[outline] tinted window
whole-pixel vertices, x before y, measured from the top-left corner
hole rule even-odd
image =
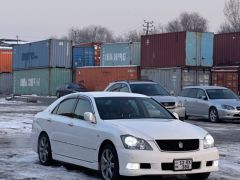
[[[184,97],[188,97],[189,89],[184,89],[180,92],[179,96]]]
[[[91,112],[93,113],[92,107],[90,101],[85,99],[79,99],[79,100],[76,107],[75,111],[74,115],[75,113],[75,118],[82,119],[83,121],[84,117],[84,113],[87,112]]]
[[[129,92],[129,89],[127,85],[126,84],[122,84],[121,88],[118,90],[121,92]]]
[[[239,99],[239,97],[234,93],[230,90],[228,89],[209,89],[207,90],[206,90],[208,95],[210,99]]]
[[[111,86],[111,87],[106,90],[108,91],[115,92],[119,92],[119,89],[121,85],[122,84],[118,83]]]
[[[133,93],[137,93],[142,94],[149,96],[169,96],[170,94],[162,87],[158,84],[151,84],[146,83],[142,84],[131,84],[130,86]]]
[[[73,110],[75,106],[76,102],[76,99],[68,99],[64,101],[60,103],[60,104],[57,110],[56,114],[70,117],[73,117]]]
[[[96,103],[100,117],[104,120],[123,119],[143,119],[148,118],[167,119],[175,119],[170,113],[159,104],[153,100],[149,98],[144,98],[124,97],[104,97],[100,98],[95,98]]]
[[[197,98],[200,99],[204,96],[206,97],[206,92],[205,94],[204,90],[200,89],[198,89],[197,94]]]
[[[195,98],[197,97],[197,89],[191,89],[193,88],[189,89],[188,93],[186,97]]]

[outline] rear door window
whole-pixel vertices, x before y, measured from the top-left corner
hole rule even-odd
[[[90,101],[89,100],[80,98],[77,104],[74,114],[75,114],[75,118],[79,119],[84,120],[84,114],[85,112],[89,112],[93,113],[93,109]]]

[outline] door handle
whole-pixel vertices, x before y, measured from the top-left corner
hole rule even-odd
[[[67,124],[69,125],[67,126],[73,127],[73,123],[71,122]]]

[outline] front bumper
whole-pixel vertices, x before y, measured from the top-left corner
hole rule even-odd
[[[219,154],[217,148],[202,149],[197,151],[185,152],[161,152],[158,148],[154,148],[153,151],[139,151],[123,149],[118,149],[119,163],[119,171],[120,175],[127,176],[133,176],[152,175],[183,174],[187,174],[200,173],[218,171],[218,165],[214,165],[214,163],[210,166],[206,166],[208,161],[217,162],[219,159]],[[166,169],[164,166],[167,164],[173,165],[173,161],[178,159],[192,159],[194,163],[200,163],[199,167],[189,171],[177,171]],[[150,168],[146,169],[147,168],[141,168],[133,170],[127,168],[128,163],[150,164]],[[152,142],[151,144],[152,148],[155,143]]]
[[[185,117],[185,110],[186,112],[185,107],[176,107],[174,108],[167,108],[170,112],[174,112],[178,114],[180,119],[184,119]]]
[[[220,119],[230,119],[228,120],[233,119],[239,119],[240,121],[240,111],[236,110],[232,110],[218,109],[218,114]]]

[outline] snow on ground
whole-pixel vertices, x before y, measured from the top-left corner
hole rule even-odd
[[[55,165],[47,167],[39,164],[38,157],[36,153],[32,151],[30,142],[31,124],[35,114],[36,113],[46,108],[46,106],[21,102],[7,101],[4,99],[0,99],[0,179],[33,179],[56,180],[99,180],[100,176],[96,172],[80,167],[66,165],[58,163]],[[240,124],[230,123],[225,123],[215,124],[202,121],[188,121],[202,127],[209,131],[216,139],[216,144],[220,153],[220,171],[212,173],[209,179],[212,180],[237,180],[240,176],[240,156],[239,152],[240,146]],[[186,179],[185,176],[162,176],[161,178],[157,177],[140,177],[130,179],[144,180],[161,179],[168,180],[176,179],[181,180]]]

